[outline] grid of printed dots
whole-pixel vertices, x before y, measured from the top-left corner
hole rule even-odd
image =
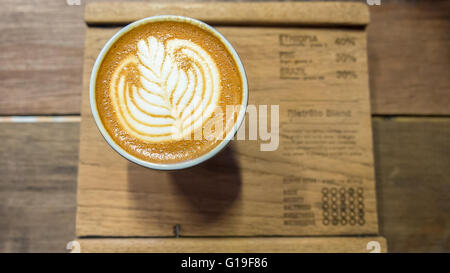
[[[322,188],[322,199],[323,221],[324,226],[325,225],[365,225],[364,212],[364,192],[362,187],[355,188],[339,188],[334,187],[330,188]]]

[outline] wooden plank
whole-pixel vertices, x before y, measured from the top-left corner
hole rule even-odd
[[[273,238],[268,237],[266,238],[175,238],[131,239],[79,239],[82,253],[93,252],[123,252],[134,253],[138,252],[175,253],[185,252],[196,253],[228,253],[232,252],[241,253],[273,253],[309,253],[313,252],[326,253],[336,253],[367,252],[374,251],[371,244],[375,244],[380,247],[375,250],[383,253],[387,251],[386,240],[381,237],[337,237]],[[371,242],[369,246],[369,251],[367,244]]]
[[[0,248],[0,252],[64,252],[67,242],[73,239],[75,233],[76,185],[76,175],[78,154],[79,130],[79,123],[2,123],[0,125]]]
[[[86,5],[85,17],[85,21],[90,24],[126,24],[147,17],[157,15],[174,14],[192,17],[213,24],[264,25],[366,25],[369,21],[369,15],[367,5],[362,3],[348,2],[265,2],[261,3],[241,2],[190,3],[189,5],[177,3],[166,3],[118,2],[106,3],[97,2]]]
[[[32,124],[16,124],[0,123],[0,174],[0,252],[64,252],[67,241],[74,238],[75,197],[78,136],[79,123],[59,124],[44,123]],[[380,231],[388,239],[390,252],[450,252],[448,227],[450,217],[448,196],[450,182],[449,159],[450,119],[417,119],[414,123],[407,120],[393,120],[375,119],[373,123],[374,129],[374,139]],[[31,145],[38,148],[24,150]]]
[[[280,148],[273,152],[261,152],[258,141],[235,141],[224,152],[198,167],[176,172],[158,172],[143,168],[129,162],[113,151],[100,135],[90,113],[88,98],[88,81],[92,65],[100,49],[117,28],[89,27],[86,33],[85,67],[82,115],[78,193],[77,236],[172,236],[175,224],[181,225],[181,235],[201,236],[270,235],[378,234],[377,223],[366,56],[365,33],[360,29],[308,29],[304,28],[222,27],[218,28],[240,52],[248,76],[251,94],[249,105],[280,104]],[[342,196],[354,194],[347,202],[355,202],[359,190],[361,211],[338,217],[336,200],[342,197],[336,191],[342,189]],[[352,113],[344,118],[311,117],[293,114],[308,111],[326,112],[330,109]],[[286,79],[282,67],[295,67],[289,58],[309,63],[295,79]],[[354,57],[355,62],[343,64],[337,62],[335,52],[344,52]],[[339,69],[352,71],[354,77],[343,79],[336,76]],[[295,44],[295,37],[309,37],[310,41]],[[331,156],[322,148],[344,150]],[[285,63],[280,60],[287,51],[289,56]],[[350,142],[340,141],[341,136],[352,138]],[[350,41],[345,45],[335,42],[340,40]],[[320,138],[323,134],[329,139],[325,143]],[[311,144],[309,140],[319,141],[319,145]],[[327,198],[328,191],[333,191]]]
[[[64,1],[44,0],[46,1],[6,0],[1,3],[0,16],[3,22],[0,26],[0,115],[49,114],[71,114],[80,112],[81,73],[84,31],[81,6],[70,6]]]
[[[0,14],[4,22],[0,27],[0,93],[3,97],[0,101],[0,115],[65,114],[80,114],[83,45],[84,33],[83,13],[85,1],[81,1],[82,6],[68,6],[65,1],[42,0],[37,4],[24,0],[7,0],[2,2]],[[368,29],[368,48],[372,110],[372,114],[418,114],[449,115],[450,79],[448,75],[450,54],[449,21],[447,15],[450,11],[449,1],[400,1],[395,3],[383,2],[381,6],[370,7],[371,19]]]
[[[374,134],[377,187],[380,221],[380,233],[388,240],[390,252],[450,252],[450,180],[450,119],[436,119],[424,118],[422,119],[414,119],[374,120]]]
[[[372,21],[368,28],[368,45],[370,80],[372,107],[372,113],[379,114],[413,114],[450,115],[450,20],[448,16],[450,12],[450,1],[403,1],[395,3],[384,2],[379,6],[370,8]]]

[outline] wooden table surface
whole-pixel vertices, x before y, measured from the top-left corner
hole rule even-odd
[[[0,14],[0,252],[35,252],[65,251],[66,243],[74,238],[76,190],[84,30],[83,14],[85,1],[79,6],[70,6],[64,1],[2,0]],[[450,251],[450,31],[450,1],[382,1],[381,6],[370,8],[371,23],[368,29],[368,48],[373,120],[374,142],[380,233],[388,240],[389,252],[406,251]],[[43,118],[43,122],[14,122],[26,120],[9,116],[57,116]]]

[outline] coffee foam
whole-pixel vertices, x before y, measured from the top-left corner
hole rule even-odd
[[[95,93],[98,112],[102,123],[114,142],[129,153],[143,160],[160,163],[178,162],[198,157],[208,152],[222,141],[217,139],[191,138],[199,131],[208,127],[216,110],[226,111],[226,105],[242,105],[242,81],[239,70],[232,56],[224,44],[210,32],[190,23],[168,21],[151,23],[139,26],[120,37],[110,48],[99,67],[96,82]],[[224,120],[225,135],[229,130],[226,125],[234,122],[231,120]]]
[[[220,89],[220,74],[215,62],[205,50],[196,44],[188,40],[176,39],[169,39],[165,44],[156,37],[151,36],[145,40],[140,40],[137,44],[137,57],[129,55],[115,70],[112,77],[111,93],[114,106],[117,112],[122,126],[139,139],[151,142],[158,142],[184,138],[203,126],[205,121],[210,117],[218,105],[218,100]],[[127,82],[128,67],[138,67],[138,84]]]

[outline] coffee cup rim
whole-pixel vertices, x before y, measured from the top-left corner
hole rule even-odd
[[[151,169],[162,170],[177,170],[192,167],[201,163],[211,158],[221,151],[226,146],[236,133],[240,127],[244,119],[248,102],[248,83],[244,67],[240,58],[233,46],[230,43],[220,32],[211,26],[199,20],[188,17],[176,15],[158,15],[141,19],[131,23],[121,29],[113,36],[105,44],[97,57],[92,70],[89,85],[89,98],[91,111],[98,129],[103,137],[112,148],[123,157],[137,164]],[[137,27],[144,24],[165,21],[172,21],[189,23],[206,30],[218,38],[226,47],[228,51],[232,56],[238,68],[241,77],[242,85],[242,102],[239,114],[233,128],[220,143],[211,150],[204,154],[196,158],[184,161],[172,163],[155,163],[144,160],[132,155],[115,142],[106,130],[100,118],[96,103],[95,92],[96,81],[99,68],[106,54],[117,40],[125,34]]]

